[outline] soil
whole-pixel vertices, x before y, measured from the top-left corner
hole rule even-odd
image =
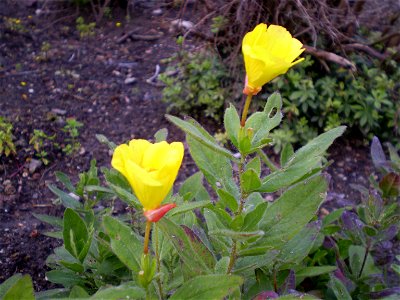
[[[95,134],[103,134],[118,144],[133,138],[151,139],[158,129],[165,127],[169,130],[168,140],[184,140],[184,134],[167,122],[164,116],[167,107],[161,100],[161,89],[155,80],[148,84],[147,79],[154,75],[157,64],[166,69],[162,61],[177,52],[176,33],[170,31],[171,21],[179,17],[180,9],[159,6],[160,1],[139,1],[127,22],[124,9],[112,8],[112,19],[105,18],[95,30],[93,36],[80,37],[75,21],[77,16],[73,7],[63,8],[55,15],[52,10],[38,10],[36,1],[8,1],[0,2],[0,115],[5,117],[13,123],[14,140],[17,146],[17,154],[0,158],[0,282],[17,273],[27,273],[32,276],[36,292],[53,286],[45,280],[45,259],[60,242],[43,234],[49,227],[33,217],[31,213],[62,215],[61,207],[53,205],[54,196],[46,186],[56,182],[54,171],[61,171],[70,175],[75,182],[80,172],[88,169],[91,159],[95,158],[99,166],[110,167],[110,154],[106,146],[97,141]],[[330,179],[330,189],[325,207],[329,208],[354,204],[361,196],[350,187],[350,183],[368,185],[367,178],[373,171],[367,147],[352,140],[341,139],[330,148],[330,159],[336,161],[327,169]],[[54,141],[44,143],[49,163],[35,166],[38,158],[29,142],[34,129],[40,129],[50,136],[56,135]],[[67,133],[62,131],[68,118],[74,118],[85,125],[79,129],[78,141],[82,144],[73,155],[67,155],[61,150],[69,143]],[[187,155],[178,179],[178,183],[197,170]],[[22,26],[19,30],[10,29],[5,18],[17,18]],[[118,42],[120,38],[133,30],[139,36]],[[195,7],[189,8],[187,17],[196,22]],[[216,132],[219,125],[206,120],[209,130]],[[161,8],[161,15],[153,11]],[[57,142],[59,147],[53,145]]]

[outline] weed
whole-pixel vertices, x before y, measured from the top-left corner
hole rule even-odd
[[[79,33],[80,38],[84,38],[91,37],[95,35],[95,33],[94,29],[96,25],[97,24],[93,22],[89,23],[85,23],[85,19],[84,21],[83,17],[78,17],[76,20],[76,28]]]
[[[82,123],[78,121],[74,118],[68,118],[66,121],[67,123],[62,130],[64,132],[68,135],[67,136],[65,140],[66,143],[62,150],[66,155],[71,155],[75,153],[80,147],[81,145],[79,141],[78,142],[79,132],[79,128],[83,126],[83,123]]]
[[[13,125],[5,118],[0,116],[0,156],[4,153],[5,156],[9,156],[11,154],[16,154],[16,148],[14,143],[13,142],[13,134],[12,136]]]

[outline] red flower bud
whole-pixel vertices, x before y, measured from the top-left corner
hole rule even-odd
[[[155,209],[149,210],[144,211],[144,215],[149,222],[156,222],[160,220],[168,211],[176,207],[176,204],[174,203],[170,203],[161,206]]]

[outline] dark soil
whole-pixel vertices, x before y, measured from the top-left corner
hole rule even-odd
[[[133,10],[130,21],[125,20],[125,9],[114,8],[112,21],[105,19],[95,30],[94,37],[80,38],[75,22],[76,17],[74,8],[66,8],[57,14],[47,11],[35,14],[36,7],[30,7],[23,2],[1,1],[0,9],[0,115],[8,118],[13,124],[17,155],[0,158],[0,282],[16,273],[27,273],[32,276],[36,290],[48,289],[51,285],[45,280],[45,259],[60,242],[42,234],[50,228],[33,217],[32,213],[58,215],[62,213],[61,208],[52,204],[54,197],[46,185],[56,182],[54,172],[61,171],[71,175],[75,182],[80,172],[87,170],[91,159],[95,158],[100,166],[110,167],[110,154],[107,148],[96,140],[95,134],[103,134],[117,144],[133,138],[151,139],[158,129],[165,127],[169,130],[168,140],[184,140],[184,135],[177,129],[169,124],[164,117],[166,106],[161,101],[161,89],[156,83],[150,84],[145,81],[154,74],[157,64],[165,68],[160,61],[173,55],[177,49],[175,42],[176,34],[169,31],[171,20],[178,18],[179,9],[163,7],[161,16],[152,12],[159,7],[155,4],[139,5]],[[331,158],[335,161],[327,171],[331,175],[330,190],[326,204],[327,208],[353,204],[359,200],[360,195],[349,187],[350,182],[365,185],[372,168],[367,147],[341,139],[330,148]],[[66,119],[72,117],[83,123],[78,140],[82,145],[74,155],[67,156],[50,142],[45,147],[50,163],[29,171],[30,160],[38,158],[29,142],[34,129],[40,129],[49,135],[58,135],[55,139],[62,149],[68,143],[66,134],[61,130],[65,125]],[[190,158],[186,156],[178,180],[181,181],[196,170]],[[14,30],[8,27],[4,17],[18,18],[24,29]],[[143,36],[138,39],[129,38],[119,44],[117,40],[132,30]],[[135,83],[125,83],[126,78],[136,77]],[[42,52],[44,43],[49,43],[50,48]],[[216,125],[210,129],[216,131]]]

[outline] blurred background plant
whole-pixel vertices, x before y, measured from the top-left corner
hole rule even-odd
[[[168,112],[172,112],[182,114],[186,114],[190,113],[196,116],[210,117],[216,120],[221,120],[226,99],[230,94],[230,90],[228,85],[229,79],[229,75],[224,67],[223,62],[212,52],[204,49],[198,52],[187,51],[182,49],[178,54],[168,59],[169,66],[165,72],[158,77],[166,85],[163,89],[163,101],[168,103]],[[179,38],[178,43],[183,42]]]
[[[15,145],[13,141],[13,133],[12,135],[13,125],[4,117],[0,116],[0,156],[5,155],[5,156],[9,156],[11,154],[16,154],[16,149]]]
[[[272,134],[276,142],[275,147],[276,153],[285,143],[298,143],[303,144],[322,132],[343,124],[349,126],[348,134],[369,141],[375,134],[399,147],[400,127],[400,103],[399,99],[400,87],[400,70],[399,65],[400,33],[400,3],[391,0],[379,1],[341,1],[317,0],[295,1],[290,0],[276,1],[207,1],[201,18],[187,31],[182,33],[184,38],[194,35],[212,47],[202,47],[201,52],[186,48],[185,39],[182,40],[182,53],[189,52],[180,63],[173,62],[168,65],[180,74],[185,74],[184,82],[180,81],[181,77],[162,75],[161,79],[166,85],[162,94],[170,107],[183,108],[185,114],[197,110],[201,101],[201,108],[208,111],[207,115],[217,120],[222,116],[212,113],[226,101],[234,101],[237,105],[241,100],[240,93],[243,85],[244,75],[241,57],[241,37],[257,24],[261,22],[283,25],[305,44],[306,60],[276,80],[256,98],[261,103],[276,90],[280,91],[284,100],[284,109],[288,122]],[[216,80],[229,77],[231,89],[222,94],[216,89],[213,97],[201,98],[198,70],[206,74],[201,79],[201,86],[213,86]],[[213,61],[212,68],[201,70],[201,62],[209,60]],[[186,6],[182,5],[183,15]],[[193,83],[195,87],[187,88]],[[216,97],[216,101],[208,100]]]

